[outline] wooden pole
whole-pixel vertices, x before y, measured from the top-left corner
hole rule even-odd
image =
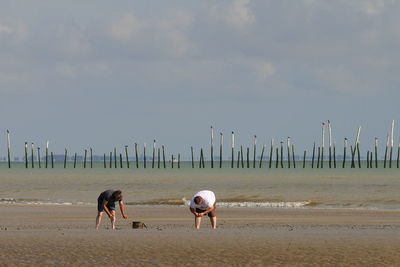
[[[237,168],[240,168],[240,150],[238,150],[237,164]]]
[[[345,168],[346,158],[346,153],[347,147],[348,141],[347,143],[347,138],[344,138],[344,148],[343,159],[342,168]]]
[[[269,160],[269,168],[271,168],[272,164],[273,151],[274,139],[271,139],[270,155]]]
[[[51,154],[51,167],[54,168],[54,156],[52,151]]]
[[[10,133],[8,129],[7,132],[7,137],[8,153],[8,167],[11,168],[11,150],[10,146],[11,148],[10,141]]]
[[[330,121],[328,119],[328,132],[329,136],[328,134],[329,148],[329,168],[333,167],[332,166],[332,134]]]
[[[194,168],[194,151],[192,145],[191,147],[191,156],[192,168]]]
[[[351,153],[352,154],[351,157],[352,157],[351,162],[351,168],[355,168],[355,156],[356,148],[352,149],[354,148],[351,146],[350,145]]]
[[[246,149],[247,154],[246,152],[247,158],[246,157],[247,161],[247,168],[251,167],[250,166],[250,161],[249,157],[250,149],[248,146]]]
[[[123,160],[122,153],[119,154],[120,163],[120,167],[122,170],[123,166]]]
[[[385,150],[384,163],[384,168],[386,168],[386,164],[388,153],[389,139],[389,132],[387,135],[387,141]]]
[[[397,161],[397,168],[399,168],[400,160],[400,140],[398,146]]]
[[[171,158],[171,167],[173,170],[174,166],[174,157],[172,153]]]
[[[314,163],[315,155],[316,145],[315,147],[315,143],[314,141],[313,147],[312,158],[312,162],[311,167],[314,168]]]
[[[219,150],[220,155],[220,159],[219,168],[222,168],[222,155],[223,139],[223,134],[221,131],[220,136],[220,146],[219,148],[220,152]]]
[[[93,151],[91,147],[90,150],[90,168],[93,168]]]
[[[143,162],[144,160],[143,165],[145,169],[146,167],[146,143],[144,143],[144,147],[143,150],[144,148],[143,153],[144,153],[143,156]]]
[[[282,141],[280,142],[281,146],[281,152],[280,150],[281,154],[281,158],[280,160],[281,168],[285,167],[283,165],[283,142]]]
[[[213,157],[213,153],[214,137],[214,133],[212,125],[211,128],[211,168],[215,167],[214,166]]]
[[[76,168],[77,157],[77,153],[75,153],[74,156],[74,168]]]
[[[67,156],[67,150],[65,147],[64,160],[64,168],[66,168]]]
[[[158,150],[158,169],[160,169],[160,148],[156,149]]]
[[[357,132],[356,140],[354,148],[354,155],[357,149],[358,154],[357,152],[359,165],[360,168],[360,160],[359,145],[360,141],[359,140],[360,136],[361,126],[359,126]],[[354,167],[356,166],[353,163]]]
[[[105,169],[106,167],[106,153],[104,153],[103,156],[103,163]]]
[[[109,161],[109,167],[111,170],[112,166],[112,152],[110,152]]]
[[[357,149],[358,161],[358,165],[360,169],[361,167],[361,162],[360,149],[360,145],[361,144],[357,143]]]
[[[38,154],[38,167],[41,168],[41,164],[40,151],[40,147],[37,148]]]
[[[320,163],[321,168],[323,168],[324,158],[324,154],[325,138],[325,123],[322,123],[322,141],[321,154],[320,161],[321,165]]]
[[[135,148],[135,155],[136,163],[136,167],[139,168],[139,161],[138,154],[137,143],[134,144]]]
[[[29,143],[25,142],[24,150],[25,154],[25,167],[28,168],[28,144]]]
[[[370,155],[370,168],[373,168],[373,162],[372,164],[373,160],[373,155],[371,154],[373,154],[371,150]]]
[[[255,168],[256,164],[256,149],[257,137],[258,136],[254,135],[253,148],[253,168]]]
[[[369,153],[370,153],[368,149],[367,154],[367,168],[369,168]]]
[[[163,164],[164,170],[166,167],[165,152],[165,150],[164,145],[162,145],[163,159]]]
[[[45,168],[49,167],[48,166],[48,151],[49,141],[46,142],[46,147],[45,156],[46,154],[45,163]]]
[[[117,169],[117,154],[116,147],[114,147],[114,168]]]
[[[241,163],[243,169],[244,167],[244,161],[243,157],[244,159],[243,152],[243,146],[241,145],[240,153],[241,157]]]
[[[202,168],[202,152],[203,154],[202,149],[201,147],[200,151],[199,164],[199,168]]]
[[[156,140],[153,140],[153,148],[152,163],[152,168],[154,168],[155,164],[155,160],[156,146]]]
[[[128,145],[125,145],[125,152],[126,160],[127,168],[130,168],[129,158],[128,151]]]
[[[178,170],[180,167],[180,153],[178,153]]]
[[[289,169],[291,167],[290,156],[290,137],[287,137],[287,165]]]
[[[304,150],[303,161],[303,168],[305,168],[306,160],[306,150]]]
[[[333,156],[334,168],[336,168],[336,142],[334,142],[333,147]]]
[[[279,164],[279,150],[277,146],[276,148],[276,168],[278,168]]]
[[[234,133],[232,130],[231,137],[231,148],[232,152],[231,153],[231,168],[234,168],[234,155],[235,139]]]
[[[201,167],[204,168],[205,168],[204,161],[204,157],[203,150],[201,147],[201,152],[200,157],[201,161],[200,159]]]
[[[84,168],[86,168],[86,163],[87,153],[87,149],[85,149],[84,152]]]
[[[375,137],[375,143],[374,148],[375,152],[374,150],[375,154],[375,168],[378,168],[378,139],[379,138]]]
[[[318,147],[318,151],[317,162],[317,168],[320,168],[320,159],[321,147]]]
[[[292,154],[293,168],[296,168],[295,153],[294,148],[294,144],[292,144]]]
[[[265,147],[266,147],[265,144],[262,146],[262,150],[260,159],[259,168],[263,167],[262,166],[263,156],[264,155]]]
[[[34,143],[31,143],[31,167],[34,168]]]
[[[391,131],[391,135],[390,139],[391,139],[390,145],[390,149],[389,164],[389,168],[392,168],[392,156],[393,152],[394,140],[394,120],[392,120]]]

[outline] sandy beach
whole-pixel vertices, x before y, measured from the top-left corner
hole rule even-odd
[[[123,220],[118,213],[117,230],[110,230],[108,218],[104,218],[100,230],[94,230],[96,207],[78,206],[63,206],[1,205],[0,234],[0,260],[3,266],[86,266],[105,265],[112,266],[129,265],[142,266],[151,265],[174,266],[300,266],[395,266],[400,264],[400,211],[379,210],[290,209],[222,208],[218,209],[219,229],[211,230],[208,218],[204,218],[202,229],[197,231],[193,229],[193,219],[186,207],[176,206],[127,206],[129,219]],[[148,229],[132,229],[130,224],[133,220],[146,222]]]

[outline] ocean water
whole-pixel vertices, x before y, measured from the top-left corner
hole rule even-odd
[[[264,164],[263,168],[241,168],[230,168],[230,162],[224,162],[223,168],[219,169],[219,163],[215,163],[213,170],[206,161],[206,168],[200,170],[197,163],[194,168],[187,162],[182,163],[179,170],[176,163],[173,170],[169,164],[167,169],[152,169],[149,161],[145,170],[142,165],[137,169],[132,163],[130,168],[104,169],[102,163],[95,163],[93,169],[78,165],[75,170],[70,162],[65,170],[62,165],[58,164],[53,168],[31,168],[25,169],[24,163],[14,163],[9,170],[6,163],[0,163],[0,204],[7,205],[16,205],[20,203],[35,205],[39,204],[58,205],[96,205],[99,193],[107,189],[122,189],[124,196],[124,202],[130,205],[185,205],[195,192],[205,189],[214,190],[219,205],[229,207],[290,208],[389,209],[400,209],[400,169],[396,169],[396,163],[391,169],[382,167],[377,169],[364,167],[360,169],[343,168],[329,169],[327,161],[322,169],[303,168],[298,162],[296,168],[268,168],[268,164]]]

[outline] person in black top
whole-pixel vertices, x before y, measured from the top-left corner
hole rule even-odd
[[[96,219],[96,229],[98,229],[100,224],[103,213],[104,211],[109,216],[111,223],[112,230],[113,229],[115,229],[116,214],[115,209],[115,202],[119,201],[119,205],[121,212],[121,213],[124,219],[127,219],[128,217],[125,212],[124,204],[123,203],[122,198],[123,198],[121,190],[106,190],[99,195],[98,200],[98,213]]]

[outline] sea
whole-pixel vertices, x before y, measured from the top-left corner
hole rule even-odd
[[[390,168],[383,168],[383,162],[379,162],[379,168],[366,168],[366,163],[362,162],[363,168],[350,168],[349,163],[344,169],[341,165],[331,169],[326,161],[323,168],[312,168],[308,161],[304,169],[301,163],[289,169],[285,163],[284,168],[273,166],[269,168],[268,164],[254,168],[252,164],[243,168],[231,167],[231,162],[223,162],[221,169],[218,162],[214,162],[214,168],[210,167],[210,162],[205,162],[205,168],[199,168],[198,163],[193,168],[191,162],[181,162],[179,168],[175,162],[173,169],[170,162],[165,170],[162,165],[158,168],[157,162],[152,169],[152,163],[148,161],[145,169],[141,161],[138,169],[134,163],[122,168],[104,168],[103,162],[95,162],[92,169],[89,164],[84,168],[80,162],[75,169],[70,161],[65,169],[62,163],[56,163],[55,168],[40,166],[25,168],[25,163],[12,163],[11,169],[4,161],[0,165],[0,205],[82,205],[93,206],[97,205],[97,197],[103,191],[109,189],[122,189],[125,205],[178,205],[185,206],[196,192],[202,190],[211,190],[215,192],[218,206],[242,208],[279,209],[291,208],[296,209],[383,209],[396,210],[400,209],[400,171],[395,164]]]

